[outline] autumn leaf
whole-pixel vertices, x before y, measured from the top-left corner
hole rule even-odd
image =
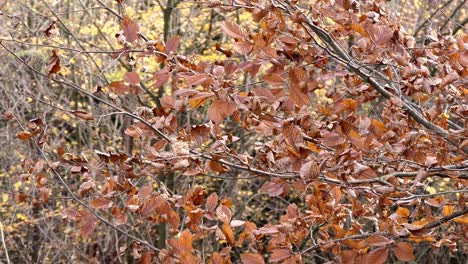
[[[290,257],[291,255],[291,254],[288,250],[284,249],[276,249],[272,250],[272,253],[270,257],[269,261],[273,263],[282,261]]]
[[[216,209],[216,213],[217,217],[224,223],[228,225],[231,219],[231,214],[232,216],[230,209],[223,205],[221,205]]]
[[[81,119],[86,120],[94,120],[94,118],[92,114],[88,112],[81,110],[76,110],[72,111],[72,114]]]
[[[126,16],[122,19],[121,28],[123,30],[123,34],[128,42],[132,42],[136,40],[138,37],[139,29],[140,31],[138,24],[136,23],[128,17]]]
[[[72,220],[77,220],[77,218],[79,215],[79,213],[75,210],[67,208],[66,208],[62,211],[64,215],[68,218]]]
[[[54,50],[52,50],[52,55],[49,59],[48,65],[47,68],[47,74],[49,78],[53,77],[53,75],[59,72],[61,68],[60,64],[60,60],[57,54],[57,52],[54,48]]]
[[[247,39],[247,36],[243,29],[240,26],[233,22],[229,21],[224,21],[221,26],[223,30],[226,34],[230,36],[238,39],[245,40]]]
[[[243,42],[237,42],[233,44],[233,50],[238,53],[242,55],[249,55],[253,48],[253,45],[246,41],[241,41]]]
[[[33,137],[33,134],[28,131],[21,131],[16,134],[16,138],[20,139],[21,140],[26,141]]]
[[[208,110],[208,116],[213,122],[217,124],[221,123],[224,119],[233,114],[236,108],[234,104],[231,103],[223,100],[215,100],[210,106]]]
[[[241,254],[241,260],[243,264],[264,264],[265,262],[263,258],[260,254],[256,253],[243,253],[245,254]]]
[[[378,246],[378,247],[387,245],[391,243],[392,241],[385,237],[381,235],[375,235],[371,236],[366,239],[366,243],[371,246]]]
[[[51,21],[53,22],[44,30],[44,35],[45,33],[46,37],[51,38],[55,37],[60,36],[60,32],[57,26],[55,21]]]
[[[394,253],[398,260],[403,261],[413,261],[415,260],[415,256],[413,254],[413,248],[411,244],[407,242],[400,242],[396,244],[395,244],[393,248]]]
[[[132,90],[131,89],[131,88],[123,83],[123,82],[118,81],[114,81],[109,84],[109,87],[111,91],[117,94],[121,94],[126,93]]]
[[[207,74],[197,74],[192,76],[187,79],[187,84],[190,85],[198,85],[202,84],[206,82],[211,82],[212,80],[211,76]]]
[[[135,85],[140,83],[140,79],[139,75],[135,72],[127,72],[124,76],[124,81],[128,83],[133,84]]]
[[[107,209],[112,207],[113,206],[113,202],[111,200],[104,198],[98,198],[91,201],[90,206],[95,209]]]
[[[173,36],[167,41],[166,46],[166,54],[168,54],[168,56],[171,52],[176,51],[179,45],[180,41],[180,37],[178,36]]]
[[[229,225],[229,224],[224,223],[222,226],[222,231],[229,245],[234,245],[235,241],[235,239],[233,231]]]
[[[384,247],[380,247],[372,251],[367,254],[367,262],[370,263],[381,264],[386,263],[388,256],[388,248]]]

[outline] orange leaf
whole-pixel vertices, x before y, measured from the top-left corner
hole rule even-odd
[[[256,253],[244,253],[246,254],[241,254],[241,260],[243,264],[264,264],[265,262],[263,258],[260,254]]]
[[[208,111],[208,116],[213,122],[218,124],[222,122],[225,118],[231,115],[235,110],[235,105],[229,102],[221,100],[215,100],[211,105]]]
[[[229,245],[234,245],[235,241],[234,235],[232,230],[230,226],[229,225],[225,223],[224,225],[223,223],[222,230],[223,234],[224,234]]]
[[[444,216],[447,216],[451,214],[455,211],[455,207],[450,205],[446,205],[448,206],[444,206],[442,212]]]
[[[397,214],[401,217],[406,218],[410,216],[410,211],[406,208],[402,207],[398,207],[396,213]]]
[[[377,264],[381,264],[385,263],[388,257],[388,249],[385,247],[380,247],[382,248],[378,248],[370,252],[369,253],[367,256],[367,261],[368,263]]]
[[[90,206],[95,209],[104,209],[112,207],[113,203],[113,202],[105,198],[98,198],[92,201],[91,200]]]
[[[130,91],[131,89],[130,87],[126,85],[122,82],[118,81],[114,81],[109,84],[109,87],[111,91],[117,94],[122,94]]]
[[[291,254],[288,250],[284,249],[274,249],[276,250],[272,250],[272,253],[270,258],[270,262],[279,262],[284,260],[290,257],[291,255]]]
[[[368,35],[364,28],[365,27],[363,27],[359,24],[352,24],[351,27],[354,31],[365,37],[369,36]]]
[[[21,131],[16,134],[16,138],[20,139],[21,140],[26,141],[33,137],[33,134],[27,131]]]
[[[181,234],[179,240],[179,250],[182,252],[190,253],[192,250],[192,245],[193,237],[192,235],[188,229],[185,229]]]
[[[413,254],[413,248],[411,244],[407,242],[400,242],[396,244],[393,249],[394,251],[394,253],[398,260],[403,261],[411,261],[415,260],[415,256]]]

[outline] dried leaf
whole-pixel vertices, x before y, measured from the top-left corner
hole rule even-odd
[[[236,108],[235,105],[229,102],[221,100],[215,100],[210,106],[208,110],[208,116],[213,122],[217,124],[221,123],[224,119],[233,114]]]
[[[230,220],[231,220],[232,214],[229,208],[223,205],[220,205],[216,210],[216,214],[217,216],[223,223],[228,224],[229,224]]]
[[[16,138],[20,139],[21,140],[26,141],[33,137],[33,134],[28,131],[21,131],[16,134]]]
[[[272,253],[269,260],[273,263],[275,262],[279,262],[284,260],[290,257],[291,255],[291,254],[288,250],[284,249],[275,249],[271,251],[273,252]]]
[[[224,21],[221,26],[224,32],[228,35],[232,37],[237,38],[242,40],[246,40],[247,38],[247,36],[243,29],[240,26],[233,22],[229,21]]]
[[[90,206],[95,209],[107,209],[112,207],[113,203],[113,202],[105,198],[98,198],[92,201],[91,200]]]
[[[75,110],[71,112],[73,113],[72,114],[84,120],[94,120],[94,118],[92,114],[82,110]]]
[[[375,235],[371,236],[366,239],[366,243],[371,246],[378,246],[378,247],[387,245],[391,243],[392,241],[385,237],[381,235]]]
[[[127,72],[124,76],[124,81],[128,83],[133,84],[135,85],[140,83],[140,79],[139,75],[135,72]]]
[[[222,231],[229,245],[234,245],[235,241],[235,239],[233,231],[229,225],[229,224],[224,223],[222,226]]]
[[[413,261],[415,260],[415,256],[413,254],[413,248],[411,244],[407,242],[399,242],[393,247],[394,253],[398,260],[403,261]]]
[[[388,248],[384,247],[380,247],[382,248],[378,248],[368,253],[367,257],[367,261],[368,263],[377,264],[382,264],[386,262],[388,257]]]
[[[111,91],[117,94],[121,94],[126,93],[131,91],[131,88],[123,83],[124,82],[118,81],[114,81],[109,84],[109,87]]]
[[[123,34],[128,42],[132,42],[136,40],[138,37],[139,29],[140,31],[138,24],[129,18],[130,17],[125,16],[122,21],[121,26],[122,31],[123,29]]]
[[[44,29],[44,35],[45,33],[46,37],[51,38],[55,37],[60,36],[60,32],[57,26],[55,21],[52,21],[52,22],[48,27],[45,31]]]
[[[245,254],[241,254],[241,260],[243,264],[264,264],[265,262],[263,258],[260,254],[256,253],[243,253]]]
[[[48,65],[47,68],[47,74],[50,79],[54,74],[55,74],[59,72],[61,68],[60,64],[60,60],[57,54],[57,52],[54,48],[54,50],[52,50],[52,55],[49,59]]]
[[[238,53],[242,55],[249,55],[253,48],[253,45],[246,41],[241,41],[243,42],[237,42],[233,44],[233,50]]]
[[[166,46],[166,54],[168,54],[168,56],[171,52],[176,51],[179,45],[180,41],[180,37],[178,36],[173,36],[167,41]]]

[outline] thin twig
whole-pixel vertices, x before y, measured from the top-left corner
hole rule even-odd
[[[4,233],[3,229],[3,225],[1,221],[0,222],[0,231],[2,242],[3,247],[4,249],[7,262],[9,264],[11,263],[9,258],[8,251],[5,241]]]

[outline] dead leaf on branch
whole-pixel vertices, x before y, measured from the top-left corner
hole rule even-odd
[[[60,60],[57,54],[57,52],[54,48],[54,50],[52,50],[52,55],[49,59],[48,65],[47,68],[47,74],[49,78],[53,77],[54,75],[55,74],[59,72],[61,68],[60,64]]]

